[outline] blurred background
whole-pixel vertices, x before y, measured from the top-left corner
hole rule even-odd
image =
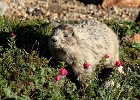
[[[140,20],[139,15],[140,17],[140,0],[1,0],[0,3],[0,15],[2,16],[6,16],[20,18],[21,20],[32,19],[42,19],[48,22],[56,21],[60,22],[61,21],[80,21],[86,19],[97,19],[101,20],[106,19],[110,20],[113,19],[118,21],[123,20],[134,21],[138,22]]]

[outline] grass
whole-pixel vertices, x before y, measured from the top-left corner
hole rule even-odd
[[[53,79],[58,73],[59,69],[68,66],[63,62],[61,62],[57,65],[50,63],[50,59],[51,57],[50,52],[48,49],[48,40],[50,35],[52,31],[52,27],[48,24],[41,20],[35,20],[21,21],[17,19],[12,19],[5,17],[0,17],[0,99],[3,100],[49,100],[47,99],[54,100],[95,100],[133,100],[140,99],[140,50],[140,44],[134,43],[130,43],[121,39],[128,34],[140,33],[140,23],[130,22],[122,21],[124,22],[107,21],[103,21],[118,34],[120,42],[120,58],[126,72],[126,76],[121,75],[116,71],[110,74],[110,76],[105,80],[113,80],[116,84],[109,88],[105,88],[103,83],[105,79],[98,79],[94,78],[90,81],[89,86],[78,89],[75,83],[68,78],[63,78],[57,82]],[[120,87],[117,87],[117,84],[120,84]],[[13,32],[14,36],[10,36]]]

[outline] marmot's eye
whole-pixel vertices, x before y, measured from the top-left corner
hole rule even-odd
[[[68,37],[68,34],[65,34],[64,37]]]

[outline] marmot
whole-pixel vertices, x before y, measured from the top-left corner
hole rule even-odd
[[[79,78],[77,79],[79,82],[83,82],[86,80],[83,78],[89,79],[95,72],[97,66],[104,56],[106,54],[110,55],[109,56],[109,57],[105,63],[105,67],[108,68],[113,68],[115,64],[116,61],[119,61],[119,43],[117,35],[108,27],[105,24],[95,20],[86,20],[78,24],[72,24],[74,25],[68,24],[62,24],[54,28],[53,31],[52,35],[49,42],[49,47],[53,58],[54,58],[58,61],[63,61],[65,62],[72,67],[73,71],[77,76]],[[85,69],[83,65],[84,63],[88,63],[90,65],[88,69]],[[120,72],[121,70],[122,72],[122,67],[118,67],[119,70],[121,68]]]

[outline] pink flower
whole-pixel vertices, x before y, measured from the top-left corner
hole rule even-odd
[[[115,66],[120,67],[122,65],[120,61],[116,61]]]
[[[68,71],[64,68],[60,68],[59,73],[59,75],[65,76],[68,75]]]
[[[106,53],[104,57],[106,58],[109,58],[109,55],[107,54]]]
[[[90,65],[89,63],[85,62],[83,65],[85,69],[88,69]]]
[[[28,82],[28,85],[31,85],[32,83],[33,82]]]
[[[42,66],[43,64],[44,63],[40,63],[39,66]]]
[[[32,60],[28,61],[31,63],[34,61]]]
[[[31,70],[29,74],[32,75],[33,75],[33,72]]]
[[[61,75],[57,75],[57,77],[56,75],[54,79],[57,81],[59,81],[61,77]]]
[[[10,35],[11,37],[15,36],[14,33],[11,33]]]

